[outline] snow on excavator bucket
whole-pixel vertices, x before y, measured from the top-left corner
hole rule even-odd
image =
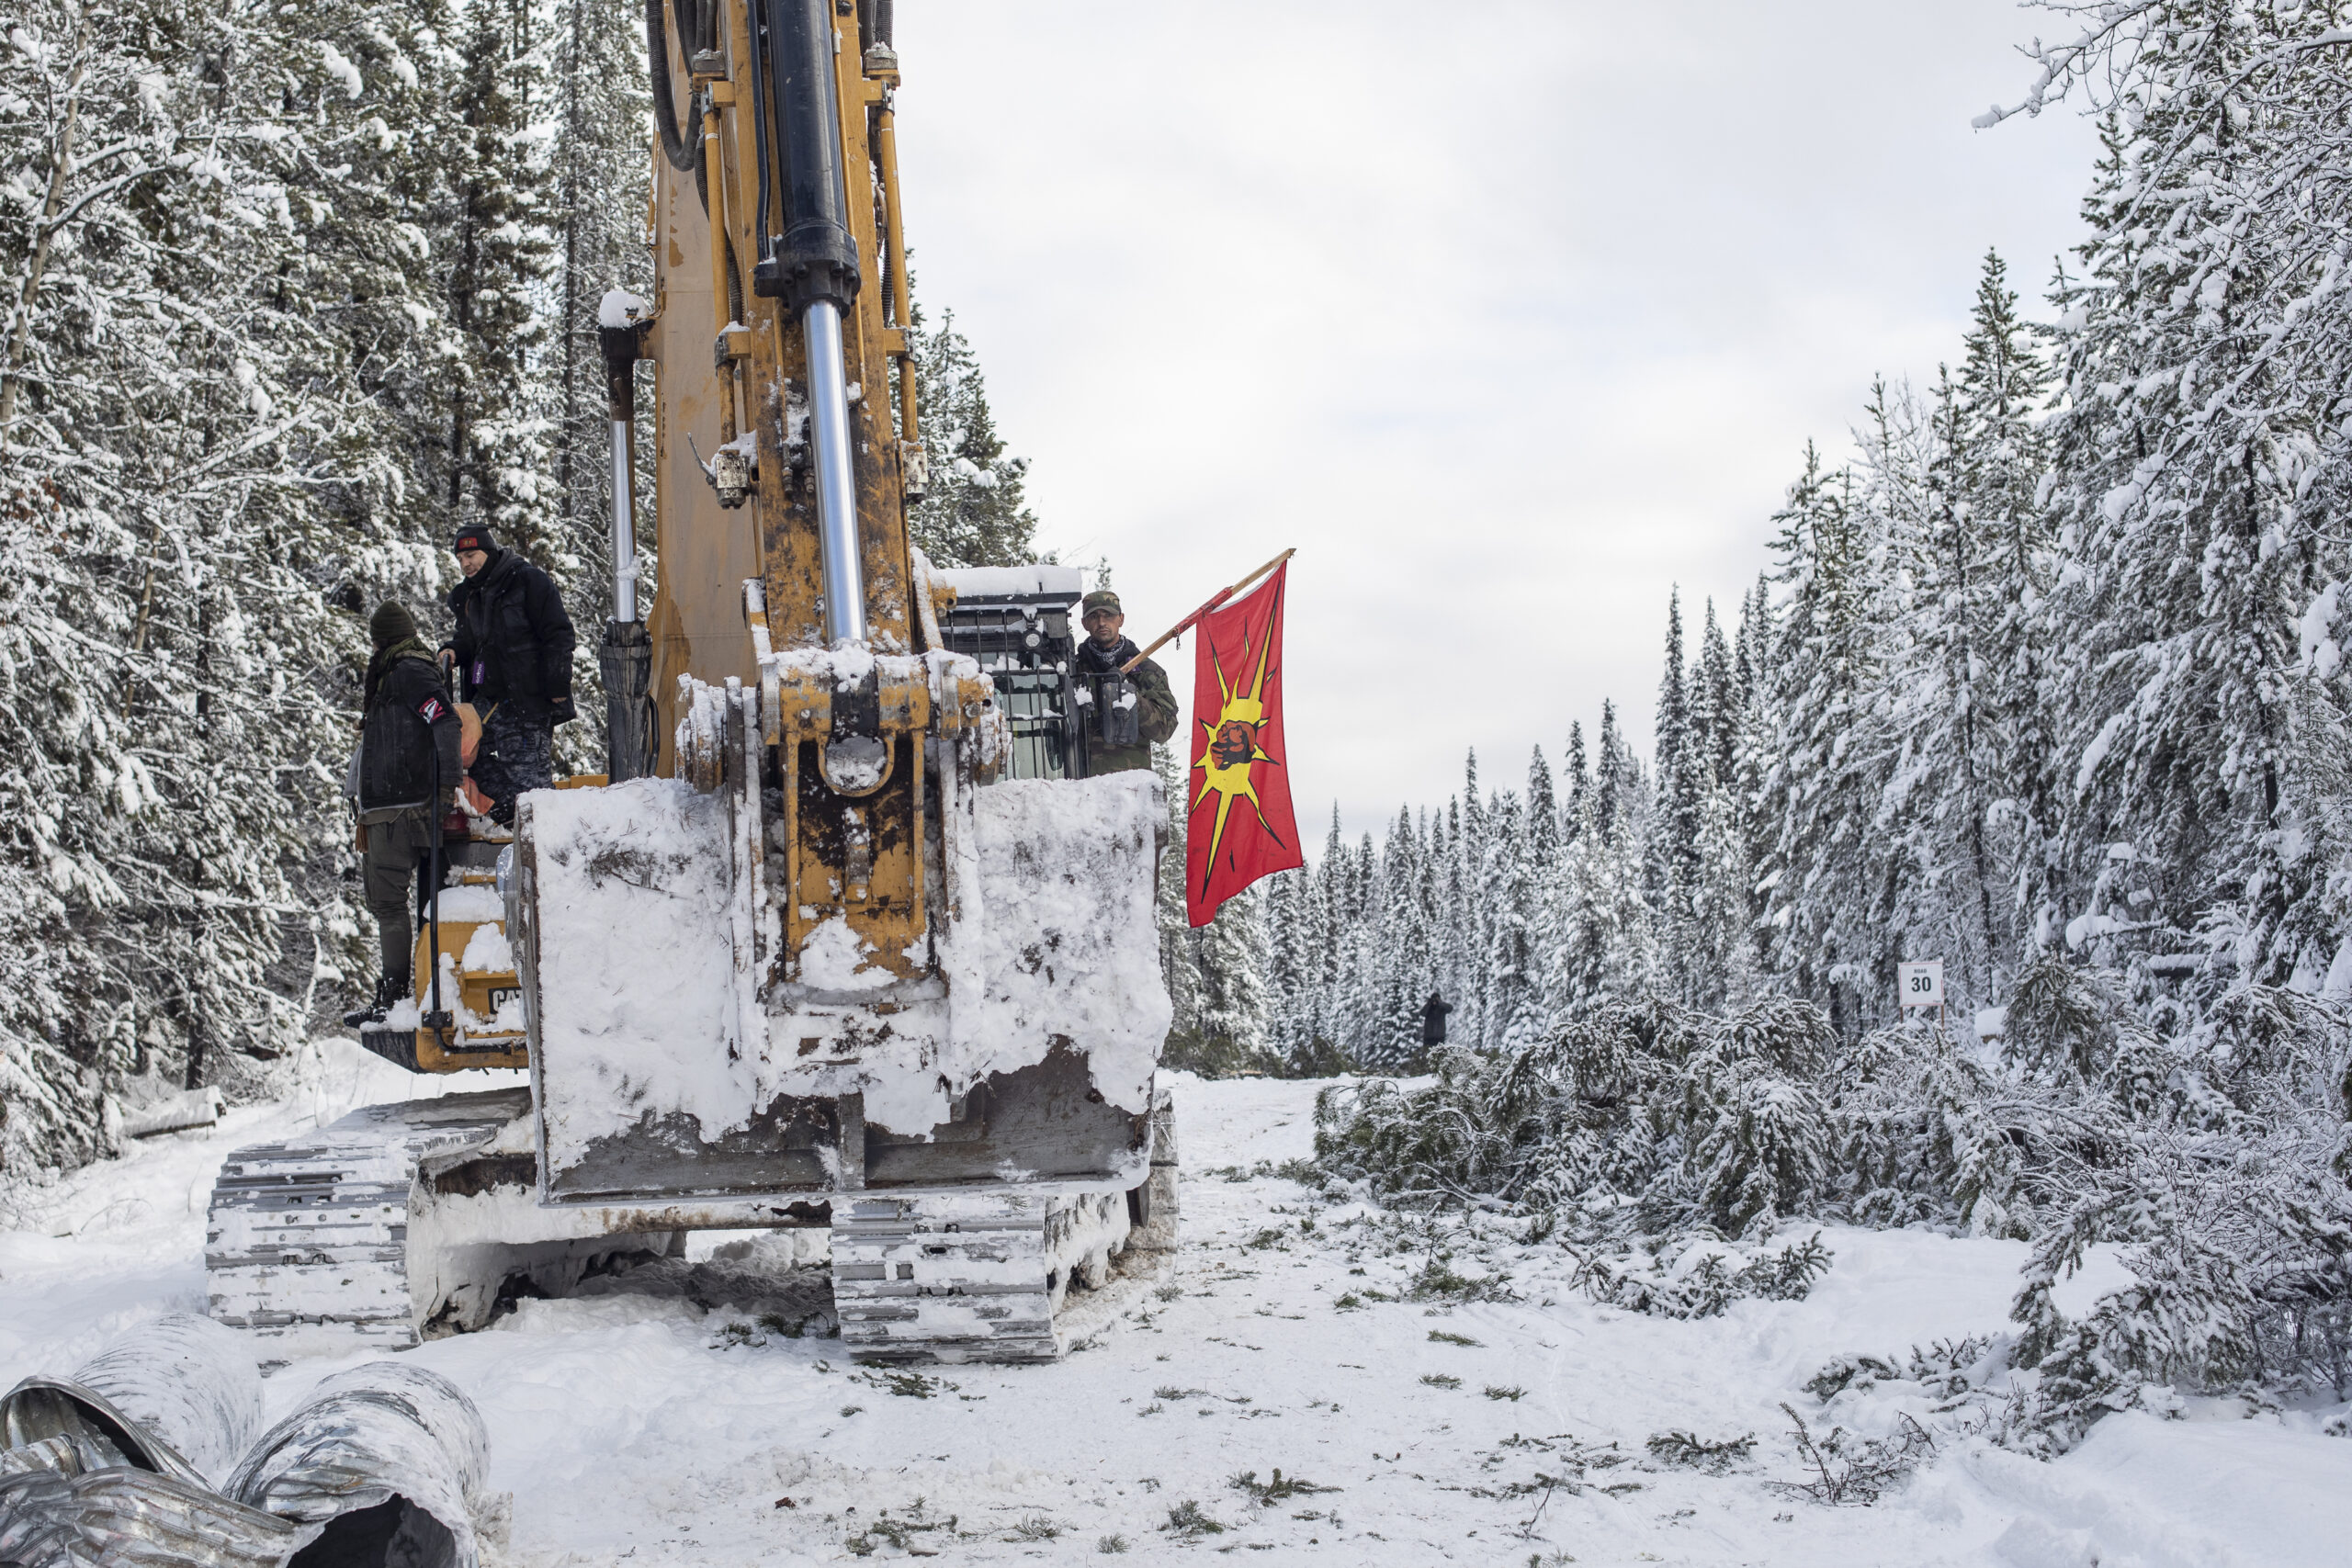
[[[517,931],[540,1122],[542,1194],[552,1202],[592,1202],[701,1194],[944,1188],[1049,1182],[1064,1190],[1125,1192],[1148,1179],[1153,1075],[1170,1014],[1159,965],[1153,883],[1164,808],[1157,780],[1139,772],[1085,781],[1011,780],[974,789],[951,763],[930,773],[922,861],[932,916],[916,946],[894,955],[865,951],[844,918],[816,923],[796,954],[782,951],[770,888],[784,886],[767,822],[781,791],[761,783],[758,721],[737,718],[738,764],[707,794],[681,780],[642,779],[600,790],[526,795],[518,823]],[[757,693],[703,689],[720,704],[755,705]]]

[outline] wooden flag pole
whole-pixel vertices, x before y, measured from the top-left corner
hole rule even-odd
[[[1132,671],[1139,663],[1188,629],[1203,616],[1216,609],[1238,593],[1282,565],[1295,553],[1295,547],[1285,549],[1273,558],[1235,583],[1220,591],[1208,601],[1154,641],[1121,668],[1122,674]]]

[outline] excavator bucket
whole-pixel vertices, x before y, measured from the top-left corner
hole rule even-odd
[[[1080,781],[1016,780],[944,796],[933,841],[940,900],[955,917],[933,924],[914,954],[863,952],[845,920],[817,926],[792,964],[777,962],[774,895],[786,885],[751,786],[704,794],[671,779],[529,797],[520,826],[519,910],[546,1197],[556,1202],[596,1202],[709,1194],[936,1188],[1035,1179],[1094,1182],[1122,1193],[1148,1177],[1153,1066],[1170,1016],[1159,972],[1153,874],[1164,807],[1149,773]]]

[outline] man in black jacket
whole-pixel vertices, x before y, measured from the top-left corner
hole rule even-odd
[[[492,800],[492,819],[511,828],[516,797],[524,791],[552,784],[552,728],[574,717],[571,677],[576,634],[556,587],[547,573],[512,550],[498,547],[484,526],[458,529],[452,542],[465,577],[448,597],[456,628],[441,657],[458,669],[459,695],[481,710],[484,736],[471,773],[475,784]]]
[[[435,817],[448,808],[461,773],[461,727],[443,687],[432,649],[423,642],[410,612],[395,602],[380,604],[369,622],[373,654],[367,671],[357,783],[366,901],[379,928],[380,977],[373,1004],[345,1015],[352,1026],[381,1021],[390,1007],[409,995],[412,983],[412,881],[429,855]],[[419,904],[429,889],[418,889]]]

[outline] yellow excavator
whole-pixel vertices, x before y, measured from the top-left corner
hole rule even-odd
[[[459,835],[419,937],[417,995],[362,1043],[417,1072],[528,1067],[529,1086],[368,1107],[304,1137],[237,1152],[211,1199],[208,1255],[212,1315],[267,1337],[398,1345],[480,1325],[515,1293],[560,1292],[629,1256],[673,1251],[697,1229],[826,1228],[841,1337],[863,1359],[1038,1360],[1060,1353],[1057,1316],[1070,1288],[1100,1285],[1122,1251],[1174,1245],[1174,1129],[1155,1069],[1170,1013],[1159,968],[1153,892],[1166,810],[1148,772],[1085,778],[1088,710],[1069,699],[1077,572],[1057,566],[935,570],[910,540],[907,509],[925,485],[893,125],[900,74],[888,0],[647,0],[657,142],[650,220],[653,298],[608,294],[599,317],[611,398],[613,610],[601,648],[610,741],[607,775],[522,797],[512,833]],[[640,363],[651,363],[654,590],[642,617],[634,457]]]

